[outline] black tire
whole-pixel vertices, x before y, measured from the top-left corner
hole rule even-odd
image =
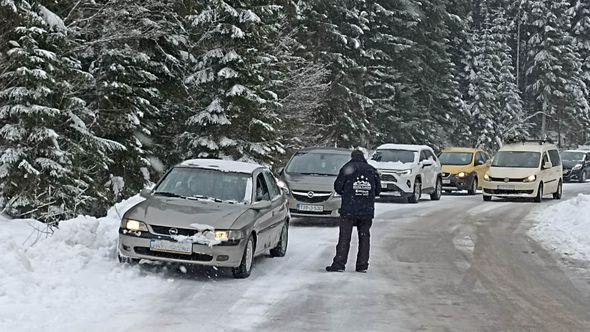
[[[478,180],[476,175],[472,181],[472,184],[470,189],[468,189],[468,195],[475,195],[477,192],[478,184]]]
[[[440,200],[442,195],[442,179],[439,177],[437,177],[436,185],[435,187],[435,191],[431,194],[430,195],[431,200],[436,201]]]
[[[280,235],[280,239],[276,247],[270,250],[270,253],[271,257],[283,257],[286,255],[288,243],[288,229],[289,227],[288,222],[285,222]]]
[[[553,193],[553,199],[558,200],[560,200],[562,197],[563,189],[563,185],[561,180],[560,179],[558,186],[557,192]]]
[[[586,170],[585,172],[584,169],[581,173],[579,181],[581,183],[585,183],[587,178]]]
[[[253,263],[254,254],[255,250],[255,243],[252,235],[251,234],[246,243],[246,244],[240,265],[237,267],[232,269],[232,271],[234,278],[241,279],[248,278],[250,275]]]
[[[492,196],[484,195],[483,196],[483,201],[490,202],[488,201],[492,201]]]
[[[408,202],[414,204],[418,203],[421,197],[422,191],[422,185],[420,180],[418,179],[416,179],[414,184],[413,193],[410,197],[407,198]]]
[[[540,183],[538,190],[537,195],[534,199],[534,202],[539,203],[541,203],[544,195],[544,188],[543,183]]]

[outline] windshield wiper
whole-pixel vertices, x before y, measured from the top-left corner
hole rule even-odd
[[[223,202],[223,200],[216,198],[211,197],[203,195],[194,195],[187,198],[192,199],[198,199],[213,200],[215,202]]]
[[[175,193],[169,192],[158,191],[153,194],[156,195],[168,197],[183,198],[187,198],[183,196]]]
[[[302,175],[319,176],[335,176],[331,174],[321,173],[313,173],[309,172],[311,173],[297,173]]]

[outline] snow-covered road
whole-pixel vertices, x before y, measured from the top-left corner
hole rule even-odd
[[[380,203],[372,232],[372,251],[370,271],[366,274],[353,273],[355,245],[351,248],[351,264],[348,272],[328,274],[322,269],[331,262],[338,231],[336,224],[316,224],[312,222],[294,222],[291,228],[288,255],[283,258],[258,257],[250,279],[234,280],[229,273],[212,269],[194,269],[187,272],[155,266],[131,267],[118,265],[112,248],[118,224],[87,218],[63,225],[54,237],[41,241],[30,250],[23,242],[31,233],[0,219],[0,232],[13,234],[10,239],[1,236],[0,249],[5,253],[0,270],[0,331],[280,331],[336,331],[461,330],[468,331],[525,330],[590,330],[590,288],[584,274],[579,274],[562,263],[558,257],[527,236],[527,232],[536,222],[533,216],[557,203],[548,198],[543,204],[500,201],[484,203],[480,196],[453,195],[436,202],[425,199],[418,204]],[[566,185],[565,199],[573,198],[579,193],[590,193],[590,183]]]

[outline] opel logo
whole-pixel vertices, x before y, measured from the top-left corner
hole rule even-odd
[[[313,198],[315,194],[314,193],[313,191],[309,191],[307,194],[307,195],[309,198]]]
[[[504,181],[506,183],[510,182],[509,181],[509,178],[505,178]]]
[[[175,236],[173,235],[178,235],[178,229],[176,228],[170,228],[169,230],[169,234]]]

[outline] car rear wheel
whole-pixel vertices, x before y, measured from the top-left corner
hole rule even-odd
[[[475,177],[472,182],[471,188],[468,191],[468,195],[475,195],[477,192],[478,185],[478,181],[477,177]]]
[[[431,200],[435,200],[436,201],[441,199],[442,193],[442,182],[441,178],[437,178],[436,183],[435,191],[431,194],[430,195]]]
[[[534,202],[541,203],[544,195],[543,185],[542,182],[539,186],[538,190],[537,195],[534,199]]]
[[[554,199],[558,200],[562,198],[563,189],[563,185],[561,179],[559,182],[557,191],[553,194],[553,199]]]
[[[254,255],[254,240],[251,234],[248,239],[246,244],[241,262],[239,266],[235,268],[233,268],[232,272],[234,277],[240,279],[246,278],[250,276]]]
[[[285,222],[281,232],[279,241],[276,247],[270,250],[270,253],[271,257],[284,257],[286,253],[287,249],[288,241],[288,222]]]
[[[413,193],[409,198],[408,196],[408,202],[411,203],[418,203],[421,197],[422,191],[422,186],[421,181],[417,179],[414,184]]]

